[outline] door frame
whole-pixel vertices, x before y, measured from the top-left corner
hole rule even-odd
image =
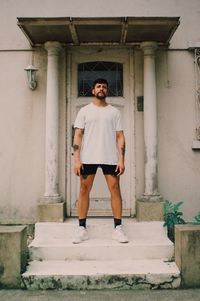
[[[71,184],[72,186],[71,175],[72,172],[71,167],[72,155],[73,151],[72,146],[72,132],[71,123],[72,125],[71,116],[71,106],[72,98],[71,100],[72,90],[72,61],[73,53],[78,49],[73,47],[72,47],[67,50],[67,54],[66,83],[66,93],[67,97],[66,102],[66,148],[66,167],[65,171],[66,179],[66,206],[67,216],[71,216]],[[135,157],[136,159],[135,150],[135,110],[134,87],[134,49],[126,47],[127,51],[129,55],[129,87],[130,109],[129,115],[130,120],[131,130],[129,135],[130,139],[129,143],[130,149],[130,160],[131,164],[130,171],[130,185],[131,183],[130,192],[130,198],[131,196],[130,205],[130,216],[135,216],[136,210],[136,168]],[[83,47],[79,46],[78,51],[83,50],[83,54],[88,52],[90,48]],[[112,46],[116,50],[120,50],[120,47]],[[100,47],[92,47],[93,50]],[[110,47],[107,48],[110,49]]]

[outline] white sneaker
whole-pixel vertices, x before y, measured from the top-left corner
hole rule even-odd
[[[122,225],[118,225],[114,230],[114,232],[112,236],[112,239],[116,240],[121,243],[128,243],[129,241],[123,230]]]
[[[75,244],[78,244],[84,241],[89,239],[87,231],[85,227],[81,226],[79,226],[78,229],[77,233],[75,237],[72,242]]]

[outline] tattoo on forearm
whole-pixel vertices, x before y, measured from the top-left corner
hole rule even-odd
[[[122,155],[125,156],[125,142],[121,149],[122,151]]]
[[[74,152],[78,150],[79,150],[79,145],[75,144],[74,143],[73,148]]]

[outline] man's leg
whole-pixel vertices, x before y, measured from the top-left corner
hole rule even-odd
[[[96,174],[91,174],[93,175],[81,175],[80,178],[80,190],[78,204],[79,225],[78,231],[74,239],[73,238],[73,243],[77,244],[82,242],[88,239],[88,236],[86,228],[86,220],[89,207],[89,194],[91,190],[93,183],[95,175]]]
[[[88,211],[89,207],[89,196],[93,183],[95,175],[96,174],[91,174],[93,175],[81,175],[80,178],[80,190],[78,204],[78,211],[79,219],[85,219],[87,216]]]
[[[109,190],[111,194],[111,204],[114,218],[117,219],[121,219],[122,215],[122,200],[120,188],[119,177],[106,174],[108,175],[105,175],[106,180],[108,187]]]
[[[121,225],[122,213],[122,200],[120,187],[119,178],[118,176],[111,175],[105,174],[106,181],[111,194],[111,204],[113,213],[115,228],[113,235],[113,239],[114,239],[121,243],[127,243],[128,241],[128,239],[125,234],[123,230]]]

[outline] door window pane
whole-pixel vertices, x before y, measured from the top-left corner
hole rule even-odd
[[[87,96],[92,96],[91,89],[93,81],[98,78],[104,78],[108,81],[109,85],[108,97],[109,96],[123,96],[123,65],[119,63],[111,62],[107,62],[95,61],[97,62],[92,62],[82,63],[78,65],[78,96],[89,97]]]

